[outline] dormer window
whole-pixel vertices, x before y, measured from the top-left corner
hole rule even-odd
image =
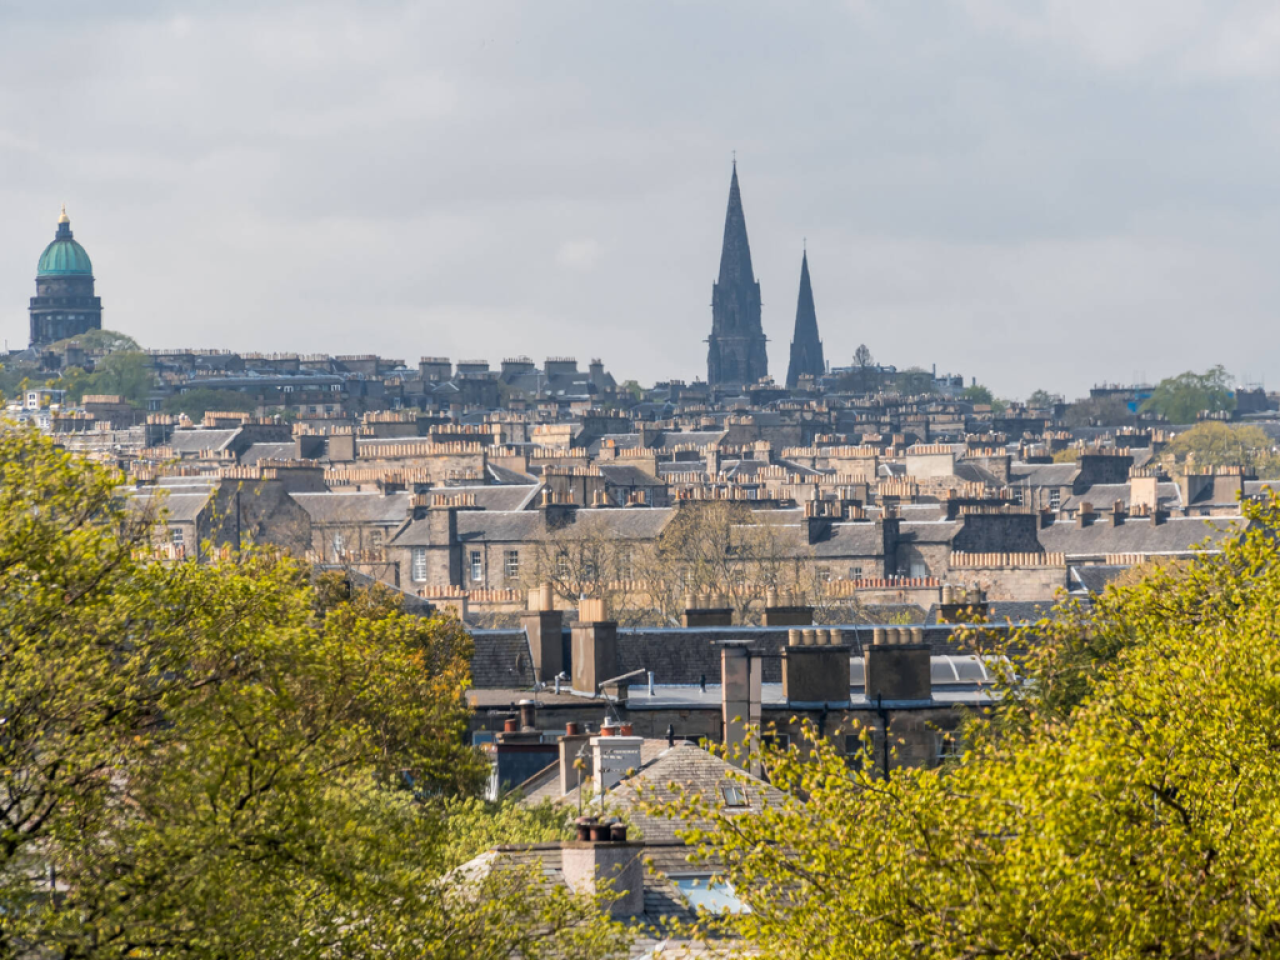
[[[749,796],[744,786],[736,783],[725,783],[720,785],[719,790],[723,801],[723,805],[727,808],[744,808],[749,807]]]

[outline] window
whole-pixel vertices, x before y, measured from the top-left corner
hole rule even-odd
[[[790,739],[789,734],[768,732],[770,733],[762,733],[760,737],[761,743],[779,749],[785,749],[789,747],[790,743]]]
[[[625,580],[632,580],[633,562],[632,552],[630,548],[621,548],[618,553],[617,558],[617,569],[619,578]]]
[[[863,567],[859,565],[850,566],[850,571],[849,575],[851,579],[861,579],[863,576]]]
[[[710,875],[671,877],[686,902],[697,911],[704,911],[712,913],[751,913],[750,907],[741,901],[731,884],[716,880]]]
[[[1059,509],[1061,502],[1061,494],[1060,490],[1055,488],[1049,491],[1049,506],[1053,509]]]
[[[375,529],[370,532],[370,543],[371,547],[376,549],[383,547],[384,537],[384,532],[380,529]]]
[[[910,565],[910,576],[914,578],[923,578],[928,576],[928,569],[925,563],[916,561],[912,561]]]
[[[749,797],[744,785],[736,783],[725,783],[720,785],[719,790],[725,807],[734,808],[744,808],[749,806]]]
[[[519,578],[519,554],[518,550],[506,550],[504,554],[504,577],[509,582],[516,582]]]
[[[411,577],[413,581],[421,583],[427,581],[427,549],[424,547],[413,547],[411,554]]]
[[[177,546],[180,546],[184,544],[184,533],[182,529],[178,528],[171,528],[169,532],[169,538],[171,543]]]
[[[344,547],[344,538],[342,532],[334,532],[332,539],[332,544],[335,555],[342,554]]]
[[[851,770],[858,771],[862,769],[866,758],[865,747],[861,735],[857,734],[845,734],[845,749],[846,763]]]
[[[562,551],[556,556],[556,576],[563,580],[568,579],[570,575],[570,568],[569,559],[567,553]]]
[[[954,732],[936,731],[934,735],[935,739],[936,761],[940,764],[959,758],[963,752],[963,744],[960,736]]]
[[[472,582],[478,583],[484,580],[483,560],[481,551],[473,550],[469,554],[470,566],[470,578]]]

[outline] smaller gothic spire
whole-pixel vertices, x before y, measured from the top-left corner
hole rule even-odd
[[[801,275],[794,331],[787,377],[787,387],[795,387],[802,375],[821,376],[825,371],[825,362],[822,343],[819,336],[808,262],[807,263],[807,240],[802,255]]]

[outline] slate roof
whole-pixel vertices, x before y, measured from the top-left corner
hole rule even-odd
[[[665,741],[658,741],[664,747],[652,760],[642,765],[635,775],[624,780],[597,801],[603,810],[622,817],[640,830],[646,843],[667,844],[680,843],[677,832],[708,825],[702,821],[673,820],[640,809],[645,802],[662,803],[677,798],[677,787],[701,794],[724,809],[719,786],[731,783],[744,786],[749,796],[749,806],[735,810],[734,815],[750,816],[766,805],[778,805],[785,801],[785,795],[776,788],[741,771],[695,744],[682,742],[667,748]],[[579,791],[575,788],[564,795],[560,802],[576,808]]]
[[[1147,518],[1130,518],[1117,527],[1107,522],[1097,522],[1082,528],[1071,522],[1058,522],[1038,531],[1039,541],[1047,552],[1064,552],[1068,557],[1126,553],[1159,554],[1186,553],[1209,537],[1216,542],[1230,535],[1244,533],[1246,521],[1239,517],[1188,518],[1172,517],[1157,525]]]
[[[867,522],[833,523],[828,534],[812,546],[814,556],[818,559],[828,559],[840,557],[879,557],[883,555],[883,536],[876,524]]]
[[[522,629],[514,631],[496,631],[472,630],[474,649],[471,666],[473,686],[477,688],[531,688],[535,682],[531,654],[526,633]]]
[[[240,463],[244,465],[253,465],[264,459],[293,459],[296,454],[296,446],[293,442],[275,443],[260,442],[250,444],[240,456]]]
[[[142,511],[151,508],[163,513],[166,520],[170,522],[196,522],[201,511],[209,501],[213,493],[213,486],[207,486],[190,492],[157,488],[144,488],[131,493],[128,499],[128,505],[131,510]]]
[[[1132,567],[1117,565],[1089,564],[1069,567],[1070,590],[1075,591],[1084,590],[1091,594],[1100,594],[1113,581]]]
[[[493,464],[489,462],[486,466],[489,475],[497,484],[512,485],[531,485],[537,483],[537,479],[531,475]]]
[[[1090,487],[1082,494],[1069,496],[1062,503],[1062,510],[1074,510],[1084,503],[1089,503],[1097,510],[1109,510],[1116,501],[1121,501],[1127,510],[1130,503],[1130,484],[1096,484]],[[1157,495],[1159,503],[1167,508],[1181,506],[1181,491],[1175,482],[1158,482],[1157,487]]]
[[[203,450],[223,450],[240,431],[239,428],[227,429],[198,429],[175,429],[168,441],[163,444],[179,453],[194,456]]]
[[[712,868],[691,865],[688,860],[690,849],[683,845],[646,844],[635,849],[646,864],[644,871],[644,914],[626,922],[638,925],[640,936],[632,943],[628,956],[637,960],[666,956],[674,960],[689,957],[726,957],[737,954],[730,948],[742,945],[731,941],[690,942],[680,939],[667,939],[664,926],[673,921],[685,924],[691,923],[696,917],[670,876],[684,874],[707,874]],[[493,871],[524,869],[532,868],[547,886],[566,886],[559,843],[501,845],[463,865],[456,873],[460,881],[478,882]]]
[[[635,466],[603,463],[598,467],[609,485],[632,487],[662,487],[666,485],[663,481]]]
[[[1025,484],[1031,486],[1070,486],[1079,472],[1079,466],[1075,463],[1029,464],[1020,462],[1013,462],[1010,469],[1010,485]]]
[[[365,523],[389,525],[403,523],[409,515],[410,494],[404,493],[386,494],[374,492],[292,492],[291,497],[307,512],[312,523]]]

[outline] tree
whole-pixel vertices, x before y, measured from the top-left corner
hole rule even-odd
[[[870,350],[865,344],[860,344],[853,355],[853,365],[861,370],[865,370],[874,365],[874,360]]]
[[[155,382],[152,362],[147,354],[134,351],[121,351],[108,354],[97,361],[93,374],[86,374],[84,370],[75,366],[66,368],[57,382],[57,387],[67,391],[69,400],[73,403],[79,403],[86,394],[119,395],[134,406],[141,406],[147,399]]]
[[[1108,589],[1091,609],[1073,603],[1013,640],[1028,650],[1009,665],[997,712],[966,727],[969,750],[959,761],[937,769],[896,770],[889,781],[877,776],[865,753],[860,768],[813,730],[803,747],[761,750],[769,780],[792,798],[747,817],[733,816],[710,798],[686,796],[672,810],[709,827],[689,833],[702,855],[717,856],[722,875],[754,912],[702,920],[705,926],[726,927],[748,938],[763,957],[1184,957],[1269,956],[1280,950],[1280,789],[1274,745],[1280,742],[1280,715],[1272,708],[1280,691],[1280,644],[1273,628],[1280,611],[1280,566],[1274,561],[1274,540],[1280,532],[1280,499],[1246,505],[1250,532],[1192,563],[1154,568],[1136,585]]]
[[[1162,455],[1171,458],[1176,464],[1197,469],[1214,469],[1224,467],[1240,467],[1267,476],[1275,476],[1280,465],[1274,450],[1276,443],[1257,425],[1230,425],[1215,421],[1205,421],[1176,436],[1162,451]]]
[[[1052,408],[1060,401],[1060,397],[1042,389],[1037,389],[1028,397],[1027,402],[1028,408],[1036,410],[1043,410]]]
[[[912,396],[932,394],[935,390],[933,374],[931,372],[918,367],[912,367],[897,374],[895,380],[896,389],[901,395]]]
[[[1218,365],[1201,374],[1188,371],[1174,377],[1164,379],[1157,386],[1152,396],[1143,403],[1141,410],[1155,412],[1172,423],[1194,423],[1202,413],[1212,414],[1229,412],[1235,408],[1235,400],[1230,388],[1230,377],[1222,366]]]
[[[308,570],[288,558],[252,552],[211,564],[146,562],[155,516],[128,508],[116,474],[73,458],[33,432],[13,427],[0,440],[0,702],[0,957],[135,958],[529,956],[532,949],[586,958],[617,948],[622,934],[590,901],[543,888],[523,873],[487,878],[476,891],[447,872],[472,853],[453,826],[475,840],[519,832],[509,813],[485,827],[486,809],[463,803],[484,777],[485,763],[464,741],[470,639],[455,621],[408,616],[390,590],[356,591],[333,574],[314,582]]]
[[[137,341],[125,334],[105,329],[90,330],[76,336],[57,341],[49,345],[46,350],[64,355],[68,347],[74,345],[85,351],[110,353],[115,352],[141,352],[141,348]]]
[[[1067,409],[1063,419],[1065,424],[1072,427],[1083,426],[1105,426],[1109,427],[1131,425],[1136,419],[1122,399],[1115,397],[1101,397],[1081,399],[1070,405]]]
[[[811,561],[813,553],[799,527],[782,523],[765,511],[757,512],[741,501],[685,501],[655,541],[619,540],[606,517],[596,515],[562,527],[535,545],[529,585],[548,582],[557,596],[571,604],[582,596],[605,598],[611,617],[626,625],[668,625],[680,617],[688,597],[706,594],[721,597],[736,613],[740,623],[757,622],[769,587],[812,595],[818,584]]]
[[[255,398],[239,391],[204,388],[196,388],[167,398],[164,403],[164,410],[169,413],[183,413],[195,421],[200,421],[208,411],[230,411],[253,412],[257,409],[257,402]]]

